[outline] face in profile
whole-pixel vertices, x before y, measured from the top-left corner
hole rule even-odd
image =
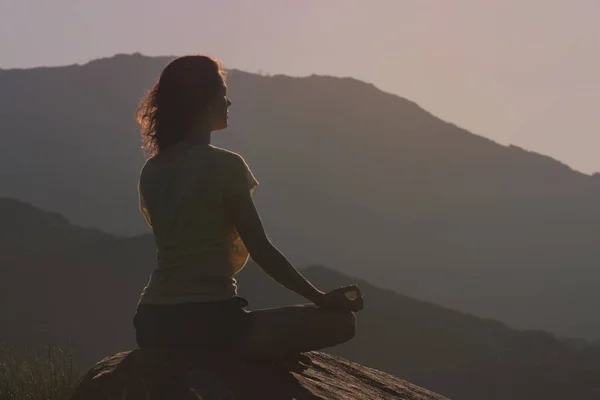
[[[226,128],[228,124],[228,107],[232,104],[227,95],[227,87],[224,85],[220,90],[217,96],[210,106],[210,110],[212,125],[212,130],[221,130]]]

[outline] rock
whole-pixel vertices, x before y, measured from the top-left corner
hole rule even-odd
[[[409,400],[448,400],[442,396],[385,373],[321,352],[312,352],[305,355],[310,364],[302,368],[295,368],[289,365],[262,365],[239,362],[234,365],[212,366],[208,369],[197,369],[185,374],[178,374],[166,365],[158,367],[137,349],[108,357],[95,364],[81,379],[71,400],[104,400],[108,399],[131,400],[309,400],[317,399],[328,400],[404,399]]]

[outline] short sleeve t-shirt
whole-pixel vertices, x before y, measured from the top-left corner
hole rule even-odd
[[[153,230],[158,256],[158,263],[141,295],[140,304],[173,304],[224,300],[237,295],[235,275],[243,268],[249,257],[248,251],[224,208],[224,199],[246,191],[252,192],[258,183],[244,159],[239,154],[210,145],[194,145],[176,154],[160,154],[148,160],[141,171],[139,183],[140,210]]]

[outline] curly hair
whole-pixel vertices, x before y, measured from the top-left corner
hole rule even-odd
[[[136,113],[136,120],[141,125],[142,149],[149,158],[185,138],[189,132],[197,117],[217,95],[225,83],[225,72],[219,59],[205,55],[193,55],[176,58],[163,69],[157,83],[143,97]]]

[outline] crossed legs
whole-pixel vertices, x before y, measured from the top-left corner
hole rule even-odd
[[[333,311],[319,308],[311,304],[257,310],[252,312],[254,324],[247,337],[236,346],[236,352],[243,357],[251,359],[272,359],[283,358],[303,352],[318,350],[344,343],[354,337],[356,330],[355,314],[351,312]]]

